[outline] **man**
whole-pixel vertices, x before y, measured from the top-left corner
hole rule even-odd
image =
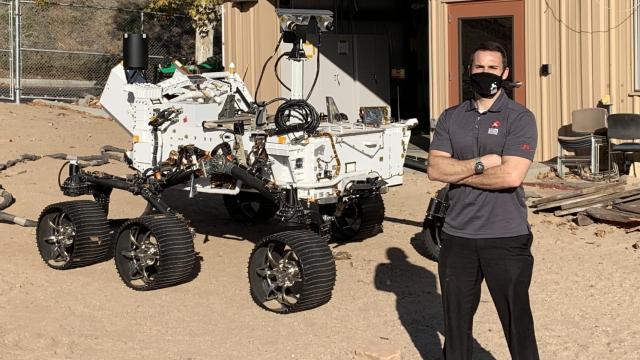
[[[430,146],[428,172],[429,179],[449,183],[449,207],[443,229],[443,243],[439,258],[439,274],[443,301],[445,330],[444,357],[448,360],[471,359],[473,344],[472,330],[473,318],[480,300],[481,284],[485,278],[502,325],[512,359],[539,359],[528,292],[532,274],[533,258],[530,249],[532,241],[522,183],[534,156],[537,140],[535,118],[530,111],[508,98],[501,86],[509,74],[506,52],[502,46],[494,42],[487,42],[478,46],[472,53],[469,68],[471,84],[475,97],[445,111],[440,117]]]

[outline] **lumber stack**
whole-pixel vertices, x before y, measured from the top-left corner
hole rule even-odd
[[[636,225],[635,230],[640,230],[640,186],[617,183],[599,185],[551,196],[533,201],[531,205],[535,212],[546,211],[553,211],[555,216],[576,215],[576,223],[581,226],[591,224],[594,220],[622,224],[628,227]]]

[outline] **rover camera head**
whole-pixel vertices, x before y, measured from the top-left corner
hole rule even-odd
[[[308,33],[313,33],[330,31],[334,29],[333,22],[333,13],[328,10],[296,9],[290,9],[278,8],[276,11],[280,21],[280,27],[282,32],[291,31],[298,31],[303,30]]]

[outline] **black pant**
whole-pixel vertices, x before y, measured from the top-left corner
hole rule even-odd
[[[488,288],[497,310],[507,342],[512,359],[516,360],[527,359],[539,359],[528,292],[532,276],[533,258],[530,249],[533,238],[531,234],[505,238],[475,239],[458,237],[443,233],[443,244],[439,258],[439,273],[444,310],[445,340],[443,352],[445,360],[471,359],[473,347],[472,327],[474,315],[477,309],[480,299],[482,281],[486,278]]]

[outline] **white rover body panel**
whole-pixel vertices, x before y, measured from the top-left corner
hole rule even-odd
[[[275,130],[274,124],[256,125],[256,116],[246,114],[253,99],[237,74],[224,73],[207,73],[191,77],[177,70],[173,77],[157,84],[127,84],[123,66],[119,65],[112,70],[101,98],[101,104],[117,122],[133,136],[132,150],[128,154],[135,169],[142,172],[154,166],[154,134],[149,122],[159,110],[175,108],[181,111],[175,120],[160,127],[158,133],[156,163],[168,159],[179,146],[190,145],[209,151],[223,142],[227,142],[235,152],[241,164],[251,159],[250,149],[255,145],[251,136]],[[305,199],[315,199],[321,202],[335,202],[349,182],[379,175],[389,186],[402,185],[403,166],[410,135],[409,129],[416,121],[385,124],[375,127],[356,122],[320,122],[316,132],[309,134],[299,131],[284,134],[268,136],[265,147],[271,167],[271,181],[277,186],[296,185],[299,197]],[[239,181],[234,188],[213,186],[206,177],[199,177],[192,186],[198,191],[223,194],[237,194],[241,189]],[[244,114],[239,116],[223,118],[224,103],[228,96],[232,97],[236,109]],[[233,133],[233,124],[242,121],[244,134],[238,135]]]

